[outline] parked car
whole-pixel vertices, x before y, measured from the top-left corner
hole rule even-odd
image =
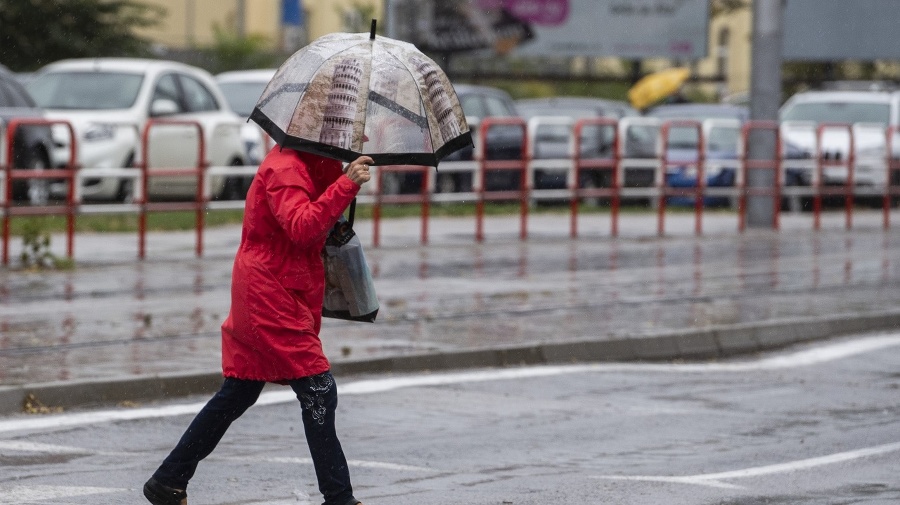
[[[826,128],[822,133],[821,142],[822,157],[829,160],[846,160],[849,154],[850,136],[848,129],[852,129],[854,150],[854,185],[872,189],[873,193],[882,191],[886,182],[886,143],[885,128],[900,125],[900,92],[874,91],[810,91],[796,94],[786,101],[780,111],[782,139],[794,146],[793,151],[786,154],[785,184],[789,186],[811,186],[815,169],[816,143],[816,128],[821,124],[844,125]],[[823,171],[823,185],[845,185],[849,174],[846,166],[826,166]],[[900,151],[900,139],[896,135],[892,142],[895,157]],[[799,205],[807,208],[809,198],[805,198]],[[876,196],[872,202],[879,203],[881,198]],[[790,207],[796,207],[799,203],[795,202]]]
[[[8,148],[6,144],[8,123],[14,118],[44,118],[44,113],[35,103],[13,73],[0,64],[0,139],[0,166],[8,166],[7,154]],[[12,167],[38,170],[53,167],[52,158],[54,150],[51,127],[43,125],[22,125],[17,128],[13,143]],[[12,187],[12,200],[26,200],[33,204],[44,204],[48,198],[47,181],[35,179],[15,181]]]
[[[748,107],[726,104],[683,103],[662,105],[648,111],[647,115],[665,121],[674,121],[683,120],[700,122],[705,142],[704,150],[706,187],[733,187],[737,179],[741,127],[749,118],[749,111]],[[670,187],[693,188],[697,186],[697,170],[696,163],[699,151],[699,135],[696,127],[671,127],[669,131],[666,156],[670,164],[666,168],[666,184]],[[738,200],[733,197],[708,196],[704,198],[704,206],[735,206]],[[673,197],[667,198],[667,203],[674,205],[694,205],[695,201],[693,197]]]
[[[494,117],[519,117],[514,102],[508,93],[500,89],[492,87],[460,84],[454,86],[464,113],[470,122],[473,138],[478,135],[475,122]],[[517,159],[522,157],[522,129],[515,126],[492,126],[488,132],[485,147],[485,156],[487,160]],[[438,170],[436,177],[436,191],[445,193],[458,192],[471,192],[473,187],[472,175],[468,172],[442,172]],[[422,183],[421,175],[414,173],[387,173],[384,178],[383,193],[418,193]],[[485,189],[491,191],[518,189],[520,182],[519,174],[511,171],[496,171],[486,174]],[[459,150],[446,157],[441,162],[473,160],[474,149],[470,147]]]
[[[583,97],[550,97],[552,98],[524,99],[516,101],[516,107],[520,115],[527,121],[535,117],[563,117],[571,119],[574,125],[578,120],[592,118],[609,118],[617,120],[629,116],[640,116],[639,112],[623,101]],[[569,157],[570,127],[562,125],[542,125],[536,131],[533,152],[535,159],[563,159]],[[615,127],[588,126],[581,131],[580,154],[582,158],[607,158],[612,156]],[[566,171],[558,169],[535,169],[533,186],[537,189],[563,189],[567,187]],[[610,171],[592,171],[583,173],[580,187],[596,187],[609,186],[611,180]]]
[[[43,67],[29,83],[28,88],[37,103],[46,110],[47,117],[71,121],[77,136],[79,165],[88,168],[134,167],[141,159],[140,134],[149,120],[155,118],[197,121],[202,125],[205,137],[206,160],[214,166],[245,165],[245,154],[240,135],[241,120],[228,106],[211,75],[201,69],[172,61],[116,58],[62,60]],[[149,162],[154,167],[190,167],[196,165],[197,143],[196,130],[190,127],[161,126],[152,130]],[[132,181],[128,178],[86,178],[81,191],[84,199],[126,200],[133,195]],[[151,198],[181,199],[192,198],[196,192],[196,179],[191,176],[152,177],[147,192]],[[243,198],[240,178],[228,179],[218,176],[210,181],[214,198]],[[56,129],[57,143],[68,144],[68,134]]]
[[[215,76],[218,86],[232,110],[245,121],[241,134],[247,154],[249,164],[256,165],[261,162],[266,153],[267,134],[255,123],[247,121],[267,84],[275,74],[276,69],[259,69],[255,70],[232,71],[221,73]]]

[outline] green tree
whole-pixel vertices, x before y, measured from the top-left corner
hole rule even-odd
[[[32,70],[59,59],[78,57],[109,56],[131,56],[147,54],[150,46],[149,42],[135,35],[134,29],[155,26],[165,14],[165,9],[130,0],[2,0],[0,11],[0,62],[16,71]]]
[[[197,63],[214,74],[231,70],[266,68],[276,65],[279,59],[277,55],[267,49],[269,44],[268,40],[265,36],[257,34],[251,34],[247,36],[238,35],[215,24],[213,28],[215,43],[211,46],[201,50],[203,62]]]

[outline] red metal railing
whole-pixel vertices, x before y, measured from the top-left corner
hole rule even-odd
[[[381,212],[384,204],[411,203],[419,203],[421,207],[421,228],[420,241],[424,246],[428,241],[428,223],[430,211],[431,196],[429,191],[430,185],[429,181],[432,167],[424,166],[389,165],[377,167],[376,175],[377,181],[373,205],[373,247],[380,247]],[[382,189],[384,185],[384,176],[389,173],[400,174],[417,173],[421,175],[420,191],[415,194],[395,194],[385,195]]]
[[[6,133],[7,161],[8,165],[5,171],[5,189],[3,225],[3,241],[2,262],[5,267],[9,261],[10,221],[14,215],[66,215],[67,257],[71,259],[74,254],[75,215],[76,210],[74,198],[77,164],[77,138],[71,124],[64,120],[48,120],[36,118],[19,118],[10,120]],[[69,162],[64,169],[49,169],[38,171],[15,167],[15,134],[20,127],[35,126],[44,126],[51,127],[55,125],[62,125],[68,128],[71,140]],[[13,206],[13,189],[14,181],[25,180],[49,180],[52,179],[62,179],[66,181],[67,189],[65,205]],[[47,153],[51,158],[53,153]]]
[[[139,258],[146,257],[147,213],[191,209],[196,214],[196,255],[202,257],[205,213],[209,205],[209,196],[205,136],[201,125],[197,121],[152,120],[141,133],[142,161],[136,205],[125,212],[139,212]],[[73,257],[75,217],[82,209],[76,197],[80,173],[76,165],[77,139],[68,122],[36,119],[11,120],[5,135],[8,166],[15,163],[15,129],[29,125],[66,124],[73,138],[68,166],[64,169],[33,171],[13,166],[0,167],[4,170],[3,264],[9,264],[10,220],[20,215],[58,214],[67,216],[67,253]],[[571,211],[569,236],[578,237],[578,218],[581,202],[586,197],[609,198],[611,206],[611,234],[614,238],[620,234],[620,203],[624,193],[621,166],[625,161],[620,152],[621,134],[614,119],[588,119],[574,123],[572,163],[568,171],[567,192]],[[657,236],[665,233],[667,197],[673,195],[693,196],[694,232],[701,235],[707,187],[705,157],[706,131],[695,122],[680,121],[661,124],[662,148],[652,161],[657,167],[656,187],[643,188],[659,203],[656,227]],[[539,196],[528,184],[528,171],[530,167],[528,124],[517,118],[496,118],[483,121],[479,133],[480,146],[487,146],[487,137],[499,127],[521,130],[522,155],[517,159],[488,160],[483,147],[479,148],[471,165],[459,170],[471,171],[477,187],[463,199],[476,198],[476,242],[484,241],[484,215],[487,201],[519,201],[520,239],[527,240],[530,199]],[[848,125],[825,124],[816,130],[816,159],[808,160],[810,169],[815,171],[813,187],[804,188],[803,194],[815,199],[814,228],[821,228],[822,196],[832,194],[844,197],[847,228],[851,228],[854,195],[866,192],[855,188],[854,130]],[[739,159],[739,177],[736,187],[717,191],[738,198],[738,231],[743,232],[746,227],[747,199],[751,196],[771,197],[774,203],[773,228],[779,230],[784,164],[781,133],[778,123],[754,121],[742,125],[741,136],[746,147],[753,132],[764,131],[775,135],[776,159],[751,160],[745,148]],[[373,203],[374,245],[380,247],[383,206],[396,203],[421,203],[421,244],[427,244],[432,203],[450,194],[433,194],[431,167],[406,166],[402,167],[379,167],[374,194],[365,196]],[[151,130],[172,125],[196,130],[199,135],[197,165],[185,168],[155,168],[150,166],[151,151],[160,148],[151,137]],[[65,205],[42,206],[14,204],[12,200],[13,183],[24,179],[63,179],[69,187]],[[883,227],[889,228],[891,209],[900,196],[900,159],[894,159],[894,143],[900,127],[886,129],[885,189],[876,193],[883,201]],[[155,177],[183,177],[196,181],[196,194],[191,202],[150,202],[150,182]],[[675,161],[667,156],[670,130],[677,127],[699,129],[697,160]],[[581,156],[584,128],[613,128],[612,152],[608,157],[586,158]],[[420,191],[407,195],[386,195],[377,189],[384,186],[379,179],[392,172],[422,174]],[[828,129],[844,129],[849,132],[849,154],[839,159],[827,159],[822,151],[822,135]],[[696,186],[681,188],[670,187],[665,178],[666,169],[675,164],[696,167]],[[503,171],[519,177],[517,187],[495,191],[487,187],[488,175]],[[840,187],[823,188],[826,169],[835,166],[848,168],[846,182]],[[771,170],[775,174],[772,187],[747,187],[752,170]],[[582,176],[591,171],[611,174],[612,183],[604,179],[600,187],[581,187]],[[122,177],[111,172],[108,177]]]
[[[813,209],[814,215],[814,229],[818,231],[821,227],[822,195],[843,195],[845,200],[846,228],[850,229],[852,225],[853,204],[855,151],[853,125],[842,123],[823,123],[816,128],[816,175],[814,183]],[[825,131],[831,129],[839,129],[848,131],[849,143],[846,159],[827,159],[822,150],[822,138]],[[825,167],[841,167],[846,165],[847,171],[847,176],[843,186],[834,190],[824,187]]]
[[[695,220],[695,235],[702,235],[702,220],[704,201],[704,189],[706,184],[704,167],[705,163],[705,142],[702,125],[699,121],[691,120],[671,120],[663,123],[660,132],[662,142],[660,168],[661,174],[657,177],[658,199],[658,235],[663,237],[665,230],[664,224],[667,199],[670,196],[693,196],[695,200],[694,204]],[[669,161],[668,151],[670,132],[672,128],[697,129],[697,155],[695,161]],[[666,180],[668,168],[674,165],[688,167],[694,166],[696,173],[696,183],[694,188],[681,189],[669,187]]]
[[[207,167],[205,138],[203,128],[199,122],[190,120],[156,119],[151,119],[146,125],[141,137],[143,157],[141,165],[143,191],[139,200],[139,215],[138,232],[139,236],[138,255],[140,259],[145,258],[147,213],[186,210],[194,210],[196,217],[196,253],[198,257],[202,256],[203,246],[204,215],[206,208],[207,199],[205,191],[205,172]],[[184,126],[196,128],[198,141],[197,163],[195,167],[177,168],[150,168],[149,163],[150,156],[149,143],[150,130],[159,126]],[[196,193],[194,201],[182,202],[149,202],[150,177],[171,177],[173,176],[196,177]]]
[[[528,169],[527,124],[523,119],[511,117],[495,117],[482,120],[479,131],[481,152],[476,154],[479,165],[476,210],[476,230],[475,235],[476,241],[480,242],[484,241],[484,210],[486,201],[513,200],[520,200],[520,240],[527,239],[528,197],[529,189],[527,185]],[[521,128],[521,158],[508,160],[487,160],[488,133],[491,129],[501,126]],[[498,171],[519,172],[519,190],[488,191],[486,187],[488,171]]]
[[[572,193],[570,205],[570,236],[576,239],[578,235],[578,218],[580,199],[587,197],[610,198],[611,220],[611,236],[618,237],[618,217],[621,199],[621,182],[618,177],[619,153],[619,147],[618,120],[610,118],[589,118],[577,121],[574,127],[574,169],[573,180],[568,181]],[[582,158],[582,148],[583,132],[586,127],[596,128],[611,129],[612,133],[611,153],[609,158]],[[580,188],[581,173],[588,171],[610,171],[611,186],[607,188]]]
[[[893,153],[893,144],[894,138],[900,131],[900,127],[896,126],[886,128],[886,149],[885,160],[886,176],[883,200],[883,225],[884,229],[889,229],[890,225],[890,211],[893,204],[892,200],[896,199],[900,199],[900,159],[896,158]],[[894,179],[896,175],[896,183]]]

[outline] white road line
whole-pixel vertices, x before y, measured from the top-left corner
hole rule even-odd
[[[65,446],[14,440],[0,440],[0,454],[4,454],[10,452],[26,452],[39,453],[62,454],[91,454],[92,452],[79,447]]]
[[[40,485],[36,486],[0,486],[0,505],[21,505],[25,503],[83,496],[118,493],[127,491],[127,489],[88,487],[52,486],[47,486]]]
[[[352,467],[369,468],[397,471],[410,472],[423,472],[430,473],[437,472],[437,470],[430,468],[385,462],[362,460],[348,460],[348,465]],[[288,457],[226,457],[222,458],[218,458],[232,461],[251,462],[312,465],[312,461],[310,458]]]
[[[689,476],[639,476],[605,475],[593,477],[599,479],[614,480],[665,482],[723,488],[740,489],[744,487],[720,481],[793,472],[894,452],[900,451],[900,442],[877,446],[795,461],[724,472],[701,474]]]
[[[456,373],[424,374],[356,381],[338,386],[341,395],[366,395],[413,387],[429,387],[445,385],[554,376],[579,373],[619,373],[623,372],[702,373],[722,372],[739,373],[792,368],[820,364],[892,347],[900,346],[900,333],[854,339],[825,345],[802,351],[755,360],[724,363],[671,364],[609,363],[482,370]],[[202,402],[148,408],[105,410],[80,413],[68,413],[37,417],[21,417],[0,421],[0,432],[34,431],[106,422],[125,421],[196,414],[207,402]],[[257,405],[268,405],[295,402],[296,398],[293,391],[287,390],[263,393],[258,401]]]

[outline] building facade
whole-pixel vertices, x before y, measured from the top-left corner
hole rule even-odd
[[[301,22],[299,35],[294,24],[297,18],[285,20],[284,0],[140,0],[144,3],[163,7],[167,13],[159,26],[143,30],[139,33],[162,47],[177,51],[209,46],[215,43],[215,26],[237,34],[263,36],[272,50],[291,52],[320,36],[330,33],[344,31],[368,31],[369,20],[361,18],[360,13],[371,13],[376,19],[380,19],[382,10],[382,0],[294,0]]]

